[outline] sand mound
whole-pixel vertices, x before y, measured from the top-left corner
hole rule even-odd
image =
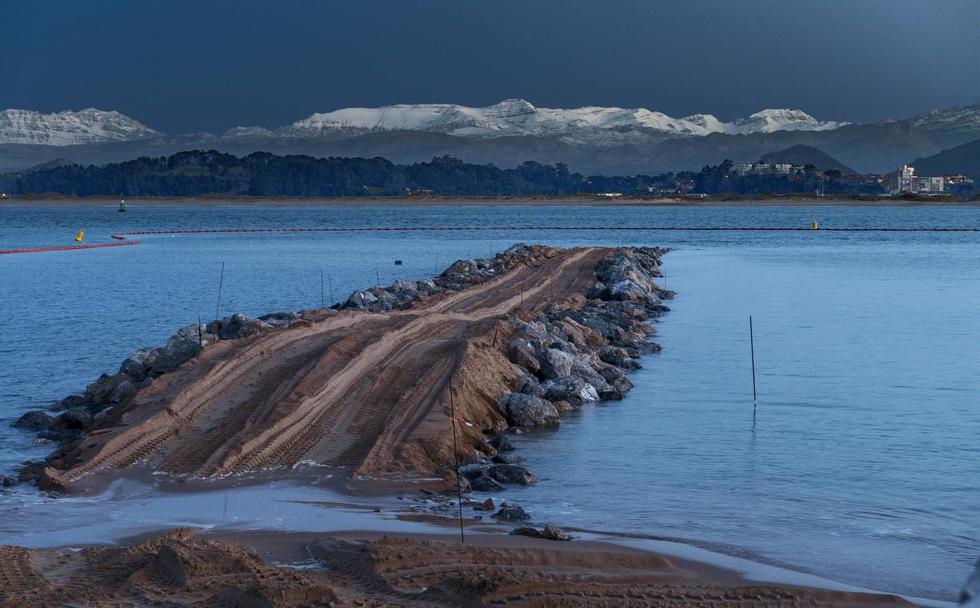
[[[491,544],[455,544],[439,541],[387,538],[365,542],[335,539],[301,541],[311,559],[300,569],[270,565],[253,550],[239,544],[193,536],[180,531],[127,547],[36,551],[0,546],[0,608],[65,605],[108,606],[219,606],[257,608],[309,606],[409,606],[428,607],[501,605],[531,607],[556,606],[735,606],[758,607],[791,606],[908,606],[895,597],[830,592],[759,585],[721,584],[712,575],[679,568],[660,556],[604,545],[578,548],[576,543],[560,544],[498,536]]]

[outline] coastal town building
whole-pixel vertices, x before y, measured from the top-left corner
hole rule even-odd
[[[802,169],[802,166],[798,167],[787,163],[767,163],[761,162],[759,163],[743,163],[732,166],[732,171],[738,175],[788,175],[792,173],[797,169]]]
[[[903,165],[892,181],[892,186],[891,190],[893,194],[939,195],[943,194],[945,189],[945,181],[943,177],[921,176],[915,174],[915,167],[908,165]]]

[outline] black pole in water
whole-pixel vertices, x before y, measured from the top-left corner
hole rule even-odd
[[[201,325],[201,317],[199,313],[198,320],[198,328],[199,346],[203,348],[203,331]]]
[[[453,392],[452,379],[450,375],[449,382],[449,395],[451,410],[451,414],[450,419],[452,428],[453,440],[453,450],[454,456],[457,491],[459,520],[460,534],[461,544],[465,544],[462,505],[462,500],[461,483],[459,469],[459,463],[456,433],[456,421]]]
[[[752,319],[751,315],[749,316],[750,336],[750,346],[752,370],[753,401],[753,424],[756,420],[757,402],[756,375],[754,353],[754,337]]]
[[[379,290],[380,288],[380,275],[377,265],[375,269],[376,271],[376,285]]]
[[[334,301],[334,297],[332,285],[332,279],[330,275],[328,273],[327,278],[328,286],[331,303],[333,305]]]
[[[222,262],[217,295],[215,318],[217,321],[220,317],[219,316],[221,297],[222,290],[223,284],[223,277],[225,265],[226,263]]]
[[[321,310],[325,309],[324,294],[324,272],[322,268],[320,270],[320,282]]]

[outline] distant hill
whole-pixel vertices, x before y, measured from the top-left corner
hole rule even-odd
[[[917,159],[910,164],[915,167],[917,174],[925,176],[931,176],[961,174],[966,175],[976,180],[980,180],[980,139],[978,139],[943,151],[928,157]]]
[[[812,165],[820,170],[838,170],[843,175],[855,175],[857,172],[816,147],[802,144],[798,144],[777,152],[773,152],[763,155],[760,160],[769,163],[787,163],[797,165]]]

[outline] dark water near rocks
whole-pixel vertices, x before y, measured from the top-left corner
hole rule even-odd
[[[680,294],[658,326],[663,353],[646,358],[646,368],[632,376],[637,388],[623,402],[586,408],[555,433],[523,436],[516,442],[543,483],[505,493],[525,505],[537,520],[597,529],[647,533],[680,538],[859,585],[928,597],[953,598],[980,548],[980,234],[904,233],[575,233],[551,232],[431,233],[381,233],[146,237],[141,247],[0,257],[0,474],[48,450],[5,424],[23,412],[76,392],[138,347],[160,343],[179,326],[213,317],[220,262],[226,263],[221,312],[261,313],[319,306],[321,266],[329,275],[335,299],[376,282],[429,276],[456,258],[484,257],[517,241],[570,245],[666,245],[677,249],[666,257],[667,286]],[[887,208],[750,208],[440,207],[436,208],[138,207],[120,215],[111,207],[0,207],[0,248],[69,244],[76,230],[86,228],[86,241],[105,242],[114,231],[195,228],[427,225],[806,225],[815,217],[825,226],[977,226],[980,218],[977,207]],[[29,504],[42,498],[19,490],[0,496],[0,537],[36,525]],[[752,424],[747,315],[755,317],[759,394],[758,421]],[[57,510],[46,501],[45,519]]]

